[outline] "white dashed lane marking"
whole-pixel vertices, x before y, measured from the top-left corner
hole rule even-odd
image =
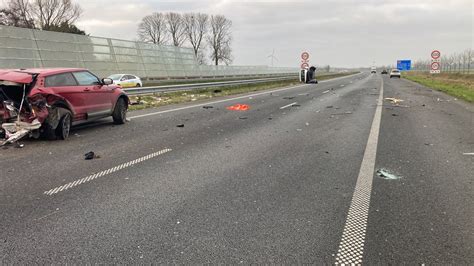
[[[298,103],[296,102],[280,107],[281,110],[292,106]]]
[[[202,103],[202,104],[191,105],[172,109],[160,111],[129,117],[130,120],[151,116],[172,112],[193,108],[200,107],[207,105],[222,103],[252,97],[278,92],[305,87],[311,88],[311,85],[306,84],[300,85],[282,88],[273,90],[265,91],[257,93],[241,96],[220,100]],[[321,81],[318,83],[325,83],[347,78],[348,77],[361,75],[362,73],[355,74]]]
[[[113,173],[142,162],[166,153],[172,151],[171,149],[164,149],[159,151],[139,158],[119,165],[115,167],[94,174],[66,184],[49,190],[44,192],[44,194],[51,196],[58,193],[72,188],[77,186],[91,181],[96,179]]]
[[[362,263],[368,216],[373,179],[375,167],[375,163],[381,119],[383,99],[383,81],[382,79],[381,89],[367,144],[351,203],[336,258],[336,264],[345,265],[359,265]]]

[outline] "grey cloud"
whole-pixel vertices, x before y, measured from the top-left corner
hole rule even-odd
[[[408,58],[415,59],[428,56],[431,49],[439,49],[446,52],[453,52],[472,47],[472,7],[470,1],[392,1],[315,1],[148,1],[119,1],[100,1],[100,4],[92,1],[79,1],[85,12],[80,24],[93,35],[130,39],[136,38],[136,27],[142,17],[154,11],[201,12],[227,15],[233,22],[233,31],[235,64],[260,65],[270,63],[267,57],[274,48],[278,59],[277,65],[286,66],[297,66],[299,62],[299,55],[304,49],[311,53],[311,63],[319,65],[350,66],[366,66],[375,61],[379,64],[394,64],[396,60]],[[111,11],[104,12],[104,6]]]

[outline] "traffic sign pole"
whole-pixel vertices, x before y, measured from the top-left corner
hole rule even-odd
[[[303,52],[301,55],[301,60],[302,58],[301,63],[302,63],[301,65],[301,69],[304,69],[309,67],[309,58],[310,56],[308,52]]]
[[[439,74],[441,71],[441,54],[439,50],[433,50],[431,53],[431,58],[430,73],[433,74]]]

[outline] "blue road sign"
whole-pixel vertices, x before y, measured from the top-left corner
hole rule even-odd
[[[401,71],[407,70],[411,70],[411,60],[398,60],[397,63],[397,69],[399,69]]]

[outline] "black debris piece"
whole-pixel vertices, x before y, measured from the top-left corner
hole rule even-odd
[[[282,98],[285,99],[290,100],[296,98],[293,96],[289,96],[291,97],[286,97]]]
[[[203,106],[204,109],[208,109],[215,108],[213,106]]]
[[[177,127],[182,128],[184,127],[184,124],[178,124]]]
[[[270,117],[269,116],[268,120],[272,120],[274,118]]]
[[[96,158],[100,158],[100,156],[95,154],[93,151],[91,151],[85,154],[84,155],[84,159],[87,160],[91,160]]]
[[[298,104],[293,104],[292,107],[300,107],[302,105]]]
[[[248,117],[243,116],[241,117],[238,118],[242,120],[248,119]]]
[[[223,91],[220,89],[217,89],[213,90],[213,93],[220,93]]]
[[[395,117],[400,115],[396,114],[392,114],[392,116],[393,116]]]
[[[326,106],[326,108],[333,108],[333,106]]]

